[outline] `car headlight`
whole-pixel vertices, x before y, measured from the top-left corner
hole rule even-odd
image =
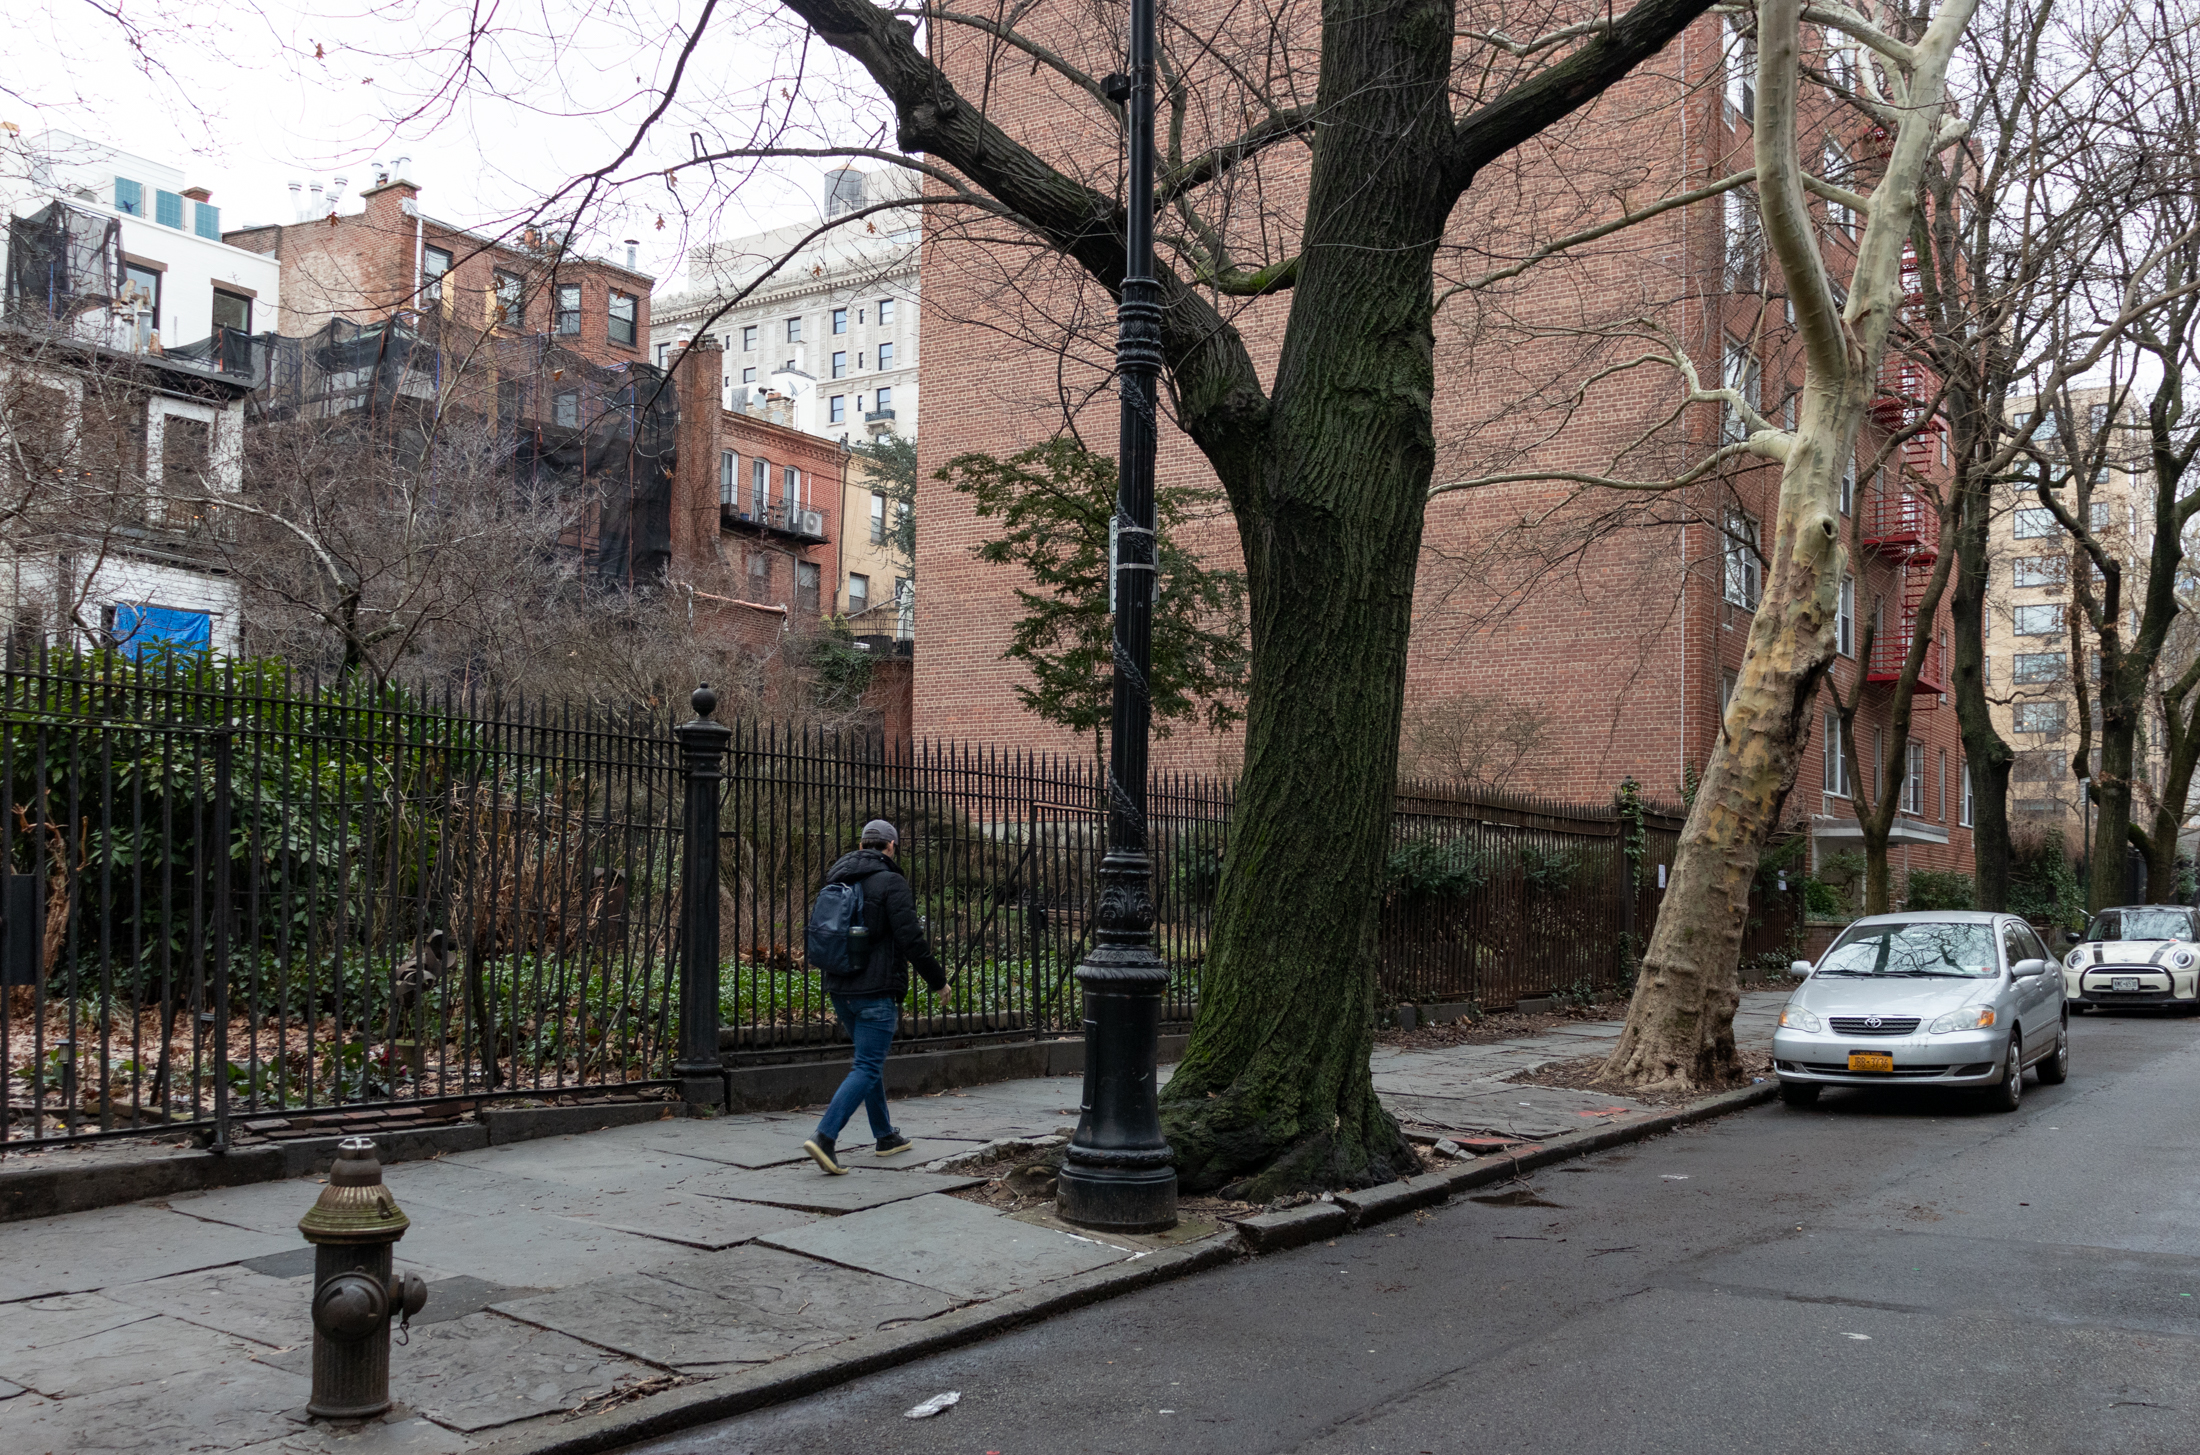
[[[2083,955],[2082,948],[2074,948],[2067,956],[2065,962],[2066,966],[2073,970],[2083,969]]]
[[[1823,1028],[1820,1018],[1806,1009],[1792,1005],[1784,1007],[1780,1015],[1779,1023],[1781,1027],[1798,1029],[1810,1033],[1819,1033]]]
[[[2192,967],[2195,962],[2195,956],[2191,951],[2179,949],[2170,956],[2170,960],[2173,966],[2180,969],[2187,969]]]
[[[1987,1028],[1996,1024],[1996,1012],[1992,1006],[1976,1006],[1948,1013],[1933,1021],[1929,1027],[1930,1033],[1936,1034]]]

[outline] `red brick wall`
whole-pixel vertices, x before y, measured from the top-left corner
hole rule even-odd
[[[648,341],[650,277],[602,262],[576,258],[559,262],[542,249],[510,246],[405,211],[405,202],[418,202],[418,188],[398,181],[362,194],[363,211],[305,223],[268,226],[224,234],[224,240],[247,250],[277,255],[284,269],[279,331],[292,337],[310,334],[336,316],[367,323],[404,308],[432,312],[462,337],[489,332],[505,337],[550,333],[554,325],[553,284],[578,284],[582,290],[579,334],[551,334],[554,342],[604,366],[644,359]],[[452,268],[441,284],[441,299],[423,298],[418,269],[425,247],[443,248],[452,254]],[[636,300],[636,342],[629,346],[611,341],[608,309],[613,289]],[[499,270],[520,278],[523,314],[516,327],[500,320],[494,291]]]

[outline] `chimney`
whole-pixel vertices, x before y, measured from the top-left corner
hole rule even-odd
[[[372,159],[369,164],[373,187],[379,187],[387,184],[390,179],[390,172],[379,159]]]
[[[202,186],[184,188],[180,195],[184,198],[203,203],[211,200],[212,194],[210,190]]]
[[[631,273],[636,270],[638,239],[629,238],[624,241],[626,252],[625,267]]]

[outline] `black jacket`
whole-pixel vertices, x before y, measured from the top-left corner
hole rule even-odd
[[[826,875],[830,883],[862,882],[864,890],[863,922],[869,931],[871,944],[866,963],[843,973],[826,972],[823,977],[827,992],[846,996],[903,998],[907,989],[907,967],[912,961],[935,994],[945,987],[946,975],[924,937],[909,883],[890,858],[879,850],[866,848],[842,856]]]

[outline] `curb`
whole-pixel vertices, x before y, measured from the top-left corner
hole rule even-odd
[[[1215,1267],[1243,1256],[1281,1251],[1366,1227],[1557,1162],[1642,1140],[1777,1098],[1778,1083],[1770,1079],[1667,1111],[1550,1140],[1510,1154],[1479,1158],[1460,1166],[1236,1221],[1237,1236],[1151,1254],[880,1334],[670,1391],[535,1432],[517,1434],[481,1447],[476,1455],[593,1455],[784,1402],[1051,1317]]]
[[[972,1305],[882,1334],[781,1360],[753,1371],[714,1379],[639,1400],[631,1405],[567,1421],[557,1427],[488,1444],[476,1455],[591,1455],[773,1405],[1005,1332],[1019,1326],[1204,1270],[1240,1256],[1233,1240],[1219,1237],[1208,1243],[1160,1251],[979,1305]]]

